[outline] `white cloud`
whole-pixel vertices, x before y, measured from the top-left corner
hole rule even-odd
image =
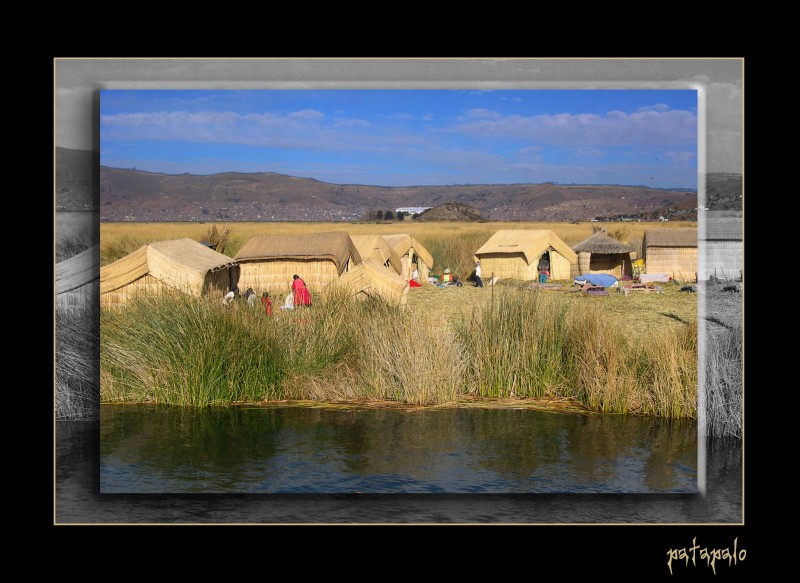
[[[312,120],[319,120],[325,117],[324,113],[316,110],[310,109],[307,109],[299,111],[290,113],[286,116],[292,119],[305,120],[311,121]]]
[[[365,120],[356,118],[350,119],[337,119],[334,124],[334,127],[341,128],[361,128],[372,127],[371,123]]]
[[[696,154],[694,152],[684,151],[669,151],[664,154],[674,162],[679,163],[683,163],[692,161],[696,158]]]
[[[644,106],[637,109],[638,112],[652,111],[656,111],[660,112],[667,111],[670,109],[668,105],[662,103],[649,106]]]
[[[502,114],[496,111],[491,110],[484,108],[476,108],[474,109],[470,109],[465,112],[466,118],[483,118],[498,119],[502,118]]]
[[[101,133],[104,140],[175,140],[205,143],[234,143],[260,145],[282,145],[288,147],[311,138],[322,139],[327,131],[318,124],[325,116],[319,111],[308,109],[289,113],[261,113],[241,114],[233,112],[203,111],[199,112],[177,111],[167,111],[140,113],[101,114]]]
[[[629,113],[614,110],[605,115],[591,114],[573,114],[567,113],[550,115],[524,116],[518,114],[504,115],[485,109],[476,109],[467,111],[467,116],[446,130],[472,136],[481,137],[524,139],[540,144],[558,145],[597,146],[649,145],[661,147],[697,143],[697,117],[695,113],[684,110],[652,110]]]
[[[604,156],[603,151],[599,149],[591,147],[580,147],[575,150],[576,156],[581,157],[585,157],[600,158]]]

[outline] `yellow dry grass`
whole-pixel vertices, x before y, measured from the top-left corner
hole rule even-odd
[[[216,223],[219,228],[227,227],[231,232],[224,252],[232,257],[245,241],[254,235],[292,235],[333,231],[345,231],[354,235],[407,233],[417,238],[435,238],[449,239],[475,234],[485,234],[484,242],[499,229],[551,229],[568,245],[574,245],[592,235],[595,226],[602,225],[611,231],[624,229],[631,241],[641,240],[647,227],[652,228],[652,223],[627,222],[623,223],[601,223],[515,222],[457,223],[445,222],[385,221],[377,223],[269,222]],[[214,223],[100,223],[101,257],[105,262],[110,248],[121,243],[131,244],[133,250],[149,242],[187,237],[201,241]],[[658,228],[673,228],[695,226],[693,222],[668,222],[658,224]]]

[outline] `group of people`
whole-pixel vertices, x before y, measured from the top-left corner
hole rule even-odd
[[[453,286],[461,287],[463,284],[458,275],[454,276],[449,268],[446,268],[441,278],[439,285],[440,287]],[[480,261],[479,260],[475,262],[475,287],[484,287],[482,279],[482,273]]]
[[[283,306],[279,309],[284,309],[293,310],[295,306],[311,306],[312,302],[311,295],[302,278],[295,274],[291,286],[291,290],[287,295]],[[248,288],[242,296],[240,293],[238,287],[234,287],[223,297],[223,304],[227,306],[231,304],[234,300],[243,300],[249,307],[255,307],[258,302],[257,294],[252,287]],[[273,304],[269,294],[266,290],[262,295],[260,300],[265,310],[266,316],[271,316]]]

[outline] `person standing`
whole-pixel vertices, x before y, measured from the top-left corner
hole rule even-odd
[[[543,284],[547,282],[547,278],[549,275],[549,269],[550,265],[549,260],[549,253],[545,252],[542,256],[537,267],[538,267],[539,277],[539,283]]]
[[[265,309],[266,316],[272,316],[272,303],[268,292],[264,292],[261,298],[261,302]]]
[[[281,308],[283,310],[293,310],[294,308],[294,293],[290,291],[287,295],[285,299],[284,304]]]
[[[258,301],[256,292],[252,288],[248,288],[245,294],[246,299],[249,307],[254,307],[258,304],[255,303]]]
[[[237,287],[233,287],[224,297],[223,300],[223,304],[227,306],[231,304],[238,296],[239,291]]]
[[[294,305],[297,306],[299,305],[304,306],[311,306],[312,302],[310,294],[303,280],[296,274],[293,277],[292,290],[294,294]]]
[[[481,264],[479,260],[475,264],[475,275],[476,287],[484,287],[482,279],[482,273]]]

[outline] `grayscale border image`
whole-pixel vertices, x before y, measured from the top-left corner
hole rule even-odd
[[[591,59],[307,60],[55,59],[55,204],[56,254],[55,341],[56,382],[54,403],[56,440],[55,523],[515,523],[538,524],[740,524],[743,520],[743,199],[743,61],[739,59],[641,59],[595,60]],[[99,404],[99,276],[100,268],[99,93],[101,89],[367,89],[390,88],[443,89],[699,89],[698,272],[698,339],[700,350],[700,378],[698,428],[700,493],[688,495],[379,495],[355,498],[343,496],[217,495],[186,496],[174,495],[100,495],[98,482]]]

